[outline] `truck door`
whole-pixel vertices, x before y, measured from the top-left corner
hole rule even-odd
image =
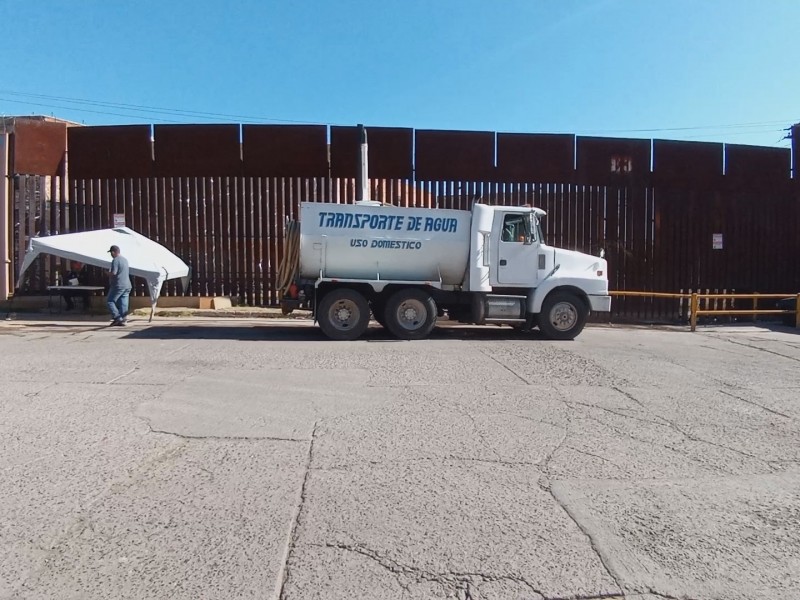
[[[496,270],[498,284],[503,285],[531,288],[536,286],[539,277],[538,258],[540,240],[537,239],[537,232],[531,228],[531,215],[527,213],[496,213],[497,221],[494,225],[495,233],[494,238],[499,240],[496,255],[498,259]]]

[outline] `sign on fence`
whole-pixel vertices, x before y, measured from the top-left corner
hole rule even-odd
[[[125,220],[125,213],[114,213],[113,216],[113,227],[115,228],[122,227],[126,227]]]

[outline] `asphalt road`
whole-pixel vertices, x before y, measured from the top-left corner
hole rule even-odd
[[[304,321],[164,319],[111,329],[100,322],[3,321],[0,330],[0,599],[135,599],[522,599],[679,598],[733,600],[800,599],[800,336],[794,330],[751,326],[664,330],[593,327],[573,342],[551,342],[497,328],[443,328],[424,342],[393,342],[376,327],[363,342],[329,342]]]

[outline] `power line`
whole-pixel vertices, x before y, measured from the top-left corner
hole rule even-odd
[[[39,106],[50,109],[55,108],[65,110],[123,117],[137,119],[149,122],[155,120],[173,123],[179,123],[179,121],[170,120],[157,117],[149,117],[137,115],[117,113],[112,112],[78,108],[73,107],[39,103],[28,101],[8,99],[9,98],[0,98],[0,101],[22,104],[32,106]]]
[[[699,126],[660,128],[630,129],[606,130],[587,130],[580,132],[585,134],[592,133],[646,133],[676,131],[708,130],[723,129],[733,129],[763,127],[778,125],[795,122],[795,120],[789,119],[783,120],[745,123]],[[773,129],[763,130],[764,131],[773,131]],[[788,128],[784,128],[781,130],[788,130]]]
[[[716,137],[725,137],[754,135],[773,132],[776,133],[781,133],[787,130],[783,129],[767,129],[767,130],[735,132],[715,133],[711,133],[700,136],[685,136],[685,139],[690,140],[699,140],[703,138]],[[780,139],[776,143],[789,139],[785,137]]]
[[[234,119],[240,122],[274,122],[298,124],[337,125],[333,123],[323,123],[316,121],[307,121],[203,111],[198,111],[94,100],[79,98],[20,92],[9,90],[0,90],[0,94],[14,96],[18,98],[30,98],[54,101],[60,104],[52,104],[0,97],[0,101],[63,110],[130,118],[146,121],[157,121],[169,123],[182,123],[177,120],[156,116],[158,114],[179,117],[197,118],[207,120]],[[696,126],[628,129],[605,129],[576,131],[571,133],[581,135],[647,133],[652,134],[662,132],[708,132],[699,137],[714,137],[738,135],[755,135],[761,133],[774,133],[790,131],[788,127],[774,129],[775,125],[800,122],[800,118],[732,124]],[[128,112],[122,113],[96,109],[109,108]],[[750,129],[750,131],[731,132],[736,129]],[[148,113],[143,115],[130,113]],[[97,107],[92,109],[84,106]]]
[[[242,115],[201,111],[197,111],[112,102],[39,94],[24,93],[7,90],[0,90],[0,94],[26,98],[32,98],[85,105],[121,109],[136,112],[142,112],[164,114],[175,116],[197,117],[206,119],[221,118],[261,122],[268,121],[301,124],[312,124],[329,125],[324,123],[248,115]],[[73,107],[72,110],[82,110]],[[57,108],[66,108],[61,105]],[[128,115],[115,115],[119,117]]]

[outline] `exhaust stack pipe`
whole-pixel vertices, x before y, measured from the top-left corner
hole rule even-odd
[[[370,202],[370,196],[368,180],[368,151],[367,132],[362,123],[357,125],[359,135],[360,145],[360,159],[357,170],[357,177],[356,202]]]

